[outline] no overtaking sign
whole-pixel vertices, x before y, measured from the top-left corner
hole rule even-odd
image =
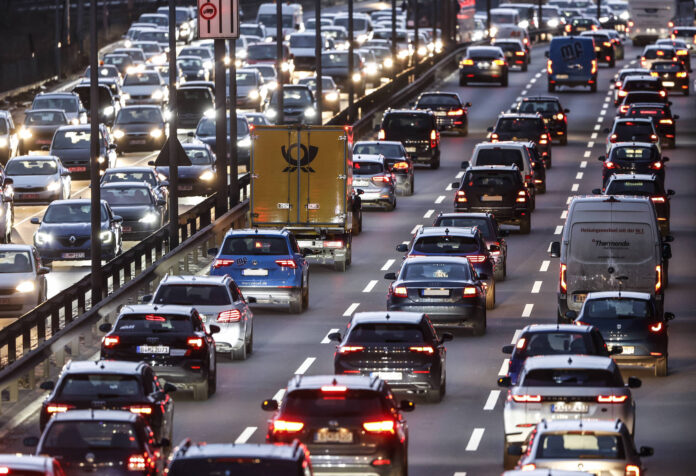
[[[198,0],[198,24],[199,38],[230,39],[235,39],[239,37],[239,19],[238,0]]]

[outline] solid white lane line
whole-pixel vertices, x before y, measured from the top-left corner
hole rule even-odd
[[[370,280],[363,290],[361,291],[364,293],[368,293],[372,291],[376,285],[378,281],[376,280]]]
[[[533,294],[539,293],[543,282],[541,281],[535,281],[532,288],[531,293],[535,293]]]
[[[547,272],[550,265],[550,260],[543,260],[539,270],[541,272]]]
[[[317,359],[314,357],[309,357],[305,359],[305,360],[295,372],[294,371],[295,375],[302,374],[304,374],[314,362]]]
[[[245,444],[257,429],[257,427],[253,426],[251,426],[246,428],[243,431],[235,441],[235,444]]]
[[[561,219],[565,219],[567,218],[568,210],[564,210],[561,215]]]
[[[522,313],[521,317],[530,317],[534,306],[532,303],[526,303]]]
[[[499,370],[498,376],[503,376],[507,375],[509,367],[509,358],[505,358],[503,361],[501,366]]]
[[[412,230],[411,231],[412,236],[413,234],[417,233],[417,232],[422,226],[422,224],[416,224]]]
[[[555,235],[559,235],[561,234],[563,230],[563,226],[561,225],[557,225],[554,232]]]
[[[491,390],[488,397],[486,402],[483,408],[484,411],[490,411],[494,409],[498,399],[501,392],[500,390]]]
[[[474,428],[474,429],[465,450],[470,452],[477,451],[481,440],[485,430],[485,428]]]
[[[576,175],[576,180],[581,180],[583,177],[584,173],[582,172],[577,172]]]
[[[385,271],[389,270],[391,266],[395,263],[395,261],[394,259],[390,259],[386,261],[386,263],[382,266],[381,271]]]
[[[571,188],[571,191],[575,192],[578,191],[579,187],[579,184],[578,183],[574,183]]]
[[[332,328],[327,332],[326,336],[322,339],[321,344],[329,344],[331,341],[328,336],[333,333],[336,332],[340,331],[339,330],[338,328]]]
[[[458,179],[461,179],[463,177],[464,173],[464,171],[459,171],[456,175],[455,177]]]
[[[435,210],[431,209],[430,209],[424,214],[423,218],[429,218],[434,214]]]
[[[344,317],[348,317],[352,316],[353,312],[357,309],[360,304],[361,303],[352,303],[343,314]]]
[[[442,195],[440,196],[438,196],[438,197],[435,201],[436,204],[439,204],[443,202],[446,198],[446,196]]]
[[[584,152],[584,158],[589,158],[591,156],[591,152],[592,151],[588,150]]]
[[[285,393],[286,393],[286,389],[285,388],[281,388],[283,389],[278,390],[272,399],[277,401],[280,402],[281,402],[283,398]]]
[[[585,161],[581,161],[580,166],[580,168],[585,168],[587,167],[587,163],[589,162]]]

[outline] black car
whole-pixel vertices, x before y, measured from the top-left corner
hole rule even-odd
[[[149,364],[142,362],[130,362],[103,360],[99,361],[70,361],[63,368],[57,382],[44,381],[40,388],[51,391],[42,404],[40,412],[40,427],[42,432],[49,421],[54,415],[68,411],[88,409],[99,410],[125,410],[143,417],[154,433],[156,440],[160,441],[165,437],[171,442],[173,427],[173,401],[169,394],[177,390],[173,385],[160,383]]]
[[[617,56],[616,45],[608,33],[600,31],[588,31],[581,33],[582,38],[586,36],[594,38],[595,47],[595,51],[598,63],[606,63],[611,68],[615,67]]]
[[[595,326],[602,334],[608,345],[621,346],[623,352],[612,357],[620,364],[649,366],[654,368],[655,376],[668,376],[668,323],[675,317],[673,313],[660,311],[661,305],[656,304],[655,297],[647,293],[620,291],[589,293],[579,314],[574,311],[567,311],[567,317],[575,320],[575,324],[585,324]]]
[[[656,175],[659,181],[664,185],[665,171],[665,162],[669,161],[669,158],[661,156],[660,151],[655,144],[647,142],[620,142],[612,145],[607,156],[599,156],[597,159],[603,163],[602,182],[605,187],[612,175],[619,173],[644,174]]]
[[[192,389],[194,400],[204,400],[215,393],[217,372],[216,367],[215,344],[212,335],[220,331],[220,326],[211,324],[209,334],[196,308],[174,305],[133,305],[122,308],[116,322],[112,325],[107,323],[100,325],[99,330],[106,333],[102,340],[101,349],[101,359],[139,361],[144,360],[150,362],[158,377],[176,384],[178,388]]]
[[[429,402],[440,402],[446,393],[446,351],[444,343],[452,339],[452,334],[446,332],[439,338],[428,315],[418,312],[395,312],[387,311],[355,313],[347,326],[345,336],[337,332],[330,334],[328,338],[338,343],[334,357],[334,371],[337,375],[357,374],[369,377],[375,375],[388,382],[394,391],[404,391],[412,394],[424,396]]]
[[[407,400],[397,402],[388,383],[377,377],[350,375],[327,375],[309,376],[297,375],[289,382],[281,403],[273,399],[265,400],[262,405],[263,410],[275,413],[269,421],[266,439],[268,443],[290,443],[296,439],[305,445],[309,451],[314,472],[335,471],[339,466],[343,472],[355,474],[366,473],[383,476],[400,475],[407,473],[408,457],[408,424],[401,412],[413,411],[415,405]]]
[[[624,115],[628,118],[650,118],[660,138],[660,143],[667,148],[674,148],[676,145],[676,126],[675,121],[679,119],[679,115],[673,115],[669,104],[661,103],[636,103],[631,105]]]
[[[649,91],[631,91],[626,94],[619,106],[617,113],[617,117],[626,117],[627,110],[634,104],[659,104],[670,105],[673,103],[667,99],[667,93],[664,91],[657,92]]]
[[[398,274],[394,273],[385,273],[385,279],[392,280],[387,297],[387,310],[392,311],[401,311],[426,313],[435,326],[470,329],[476,335],[483,335],[486,330],[486,288],[482,278],[486,276],[478,276],[468,258],[452,256],[440,256],[436,257],[412,257],[405,260]]]
[[[112,183],[137,182],[148,184],[155,194],[158,199],[162,199],[166,202],[168,199],[168,182],[164,176],[160,176],[152,167],[140,166],[134,166],[130,167],[120,167],[116,169],[107,169],[102,176],[100,180],[100,184]]]
[[[689,96],[690,92],[690,84],[689,71],[682,62],[674,60],[667,61],[657,61],[653,62],[650,68],[650,72],[651,76],[661,79],[662,87],[672,92],[682,92],[685,96]]]
[[[354,143],[353,150],[353,155],[380,155],[384,157],[384,163],[390,170],[396,181],[396,192],[405,195],[413,195],[414,189],[415,177],[413,163],[410,157],[402,143],[397,141],[359,141]]]
[[[236,128],[237,152],[238,165],[244,165],[248,167],[250,163],[250,152],[251,144],[249,123],[247,119],[244,115],[237,115]],[[204,117],[199,123],[194,133],[189,133],[189,136],[193,136],[197,140],[206,144],[210,147],[212,151],[216,151],[216,122],[214,118]],[[228,129],[227,135],[228,151],[231,146],[231,123],[229,115],[226,121]]]
[[[215,475],[238,474],[248,476],[263,476],[272,475],[295,476],[311,476],[312,472],[309,453],[303,444],[296,440],[286,444],[210,444],[204,443],[194,444],[189,438],[175,448],[170,458],[167,472],[168,476]]]
[[[195,128],[203,117],[214,111],[214,97],[209,88],[204,86],[190,86],[185,83],[176,89],[176,96],[177,116],[178,126],[184,128]]]
[[[98,113],[98,121],[110,127],[112,126],[116,115],[120,109],[120,103],[113,95],[111,88],[105,84],[98,84],[98,103],[97,107]],[[91,90],[89,80],[83,80],[74,87],[72,91],[78,94],[82,103],[86,109],[89,120],[91,121]]]
[[[530,161],[533,172],[534,170],[533,178],[535,193],[543,194],[546,193],[546,168],[550,166],[550,162],[545,162],[538,149],[537,145],[533,142],[527,142],[525,146],[530,157]],[[532,202],[533,204],[533,208],[535,208],[535,198]]]
[[[38,110],[30,110],[25,112],[24,122],[19,132],[19,155],[26,155],[35,150],[41,150],[45,148],[49,148],[56,130],[60,127],[69,124],[68,119],[63,110],[55,109]]]
[[[602,27],[600,23],[597,19],[580,16],[570,17],[565,26],[565,36],[576,36],[580,35],[583,31],[596,31]]]
[[[608,134],[607,141],[607,150],[613,143],[624,142],[644,142],[658,144],[659,140],[657,132],[651,119],[647,118],[616,118],[611,129],[605,127],[604,133]]]
[[[91,151],[90,147],[91,125],[76,125],[60,126],[54,134],[49,150],[49,155],[58,157],[71,174],[72,178],[89,178],[91,166]],[[99,154],[97,161],[101,171],[111,167],[115,167],[117,162],[116,145],[113,141],[108,129],[104,124],[99,124]]]
[[[643,74],[626,76],[616,88],[614,103],[615,107],[622,103],[629,92],[654,92],[658,93],[663,97],[667,98],[667,92],[660,79],[653,76],[646,72]]]
[[[495,126],[488,129],[490,142],[509,141],[533,141],[536,145],[544,161],[550,164],[552,162],[551,135],[542,116],[537,113],[533,114],[513,113],[504,113],[499,115]]]
[[[442,131],[453,131],[465,136],[468,134],[468,108],[471,107],[471,102],[463,103],[457,93],[445,92],[423,92],[418,98],[415,104],[414,109],[429,110],[433,111],[436,118],[438,128]]]
[[[440,138],[436,118],[432,111],[387,109],[384,114],[378,136],[378,140],[399,141],[403,144],[414,163],[422,163],[429,164],[431,169],[437,169],[440,165]]]
[[[152,430],[141,415],[121,410],[76,410],[56,414],[48,423],[41,437],[29,437],[24,439],[24,445],[33,447],[37,446],[36,455],[47,455],[57,458],[67,476],[80,476],[86,474],[107,474],[111,476],[157,476],[164,470],[165,458],[162,448],[168,446],[169,442],[164,440],[157,441],[152,436]]]
[[[568,136],[567,129],[567,115],[571,110],[563,108],[558,97],[552,96],[531,96],[522,98],[511,110],[512,112],[528,114],[537,114],[541,115],[551,135],[560,138],[560,145],[567,145]]]
[[[508,64],[503,51],[500,47],[490,46],[472,46],[467,49],[466,53],[459,65],[459,86],[466,86],[471,82],[493,82],[498,83],[505,88],[508,84]]]
[[[654,206],[657,216],[658,223],[662,236],[668,235],[670,231],[670,200],[671,196],[675,195],[675,191],[670,189],[665,190],[664,185],[655,174],[615,174],[610,177],[603,191],[600,189],[594,189],[593,193],[598,194],[602,193],[609,195],[649,196]]]
[[[178,196],[204,196],[212,194],[215,190],[216,181],[215,156],[209,145],[199,141],[181,144],[186,154],[188,160],[184,163],[177,164],[178,178],[177,192]],[[156,161],[149,164],[155,166],[157,174],[167,180],[169,180],[169,164],[167,159],[159,163]]]
[[[119,112],[113,126],[112,133],[119,153],[134,151],[143,151],[160,150],[163,146],[167,139],[166,123],[160,107],[155,105],[136,105],[123,107]]]
[[[331,76],[338,87],[345,92],[349,91],[349,86],[352,81],[355,96],[358,97],[365,95],[367,80],[363,58],[358,52],[353,52],[353,71],[352,76],[348,68],[349,58],[349,50],[333,50],[323,52],[321,56],[322,66],[322,75]]]
[[[100,186],[101,198],[109,204],[114,213],[122,217],[121,227],[123,238],[127,240],[139,240],[147,237],[162,227],[167,221],[166,212],[166,202],[162,199],[157,197],[149,185],[141,182],[127,182],[123,183],[105,183]]]
[[[124,53],[117,54],[115,53],[107,53],[103,58],[100,67],[104,65],[113,65],[118,71],[123,78],[127,74],[128,70],[134,67],[134,62],[132,58],[128,55]]]
[[[183,79],[187,81],[206,81],[210,80],[208,71],[204,66],[203,61],[201,58],[194,56],[177,56],[177,66],[183,74]]]
[[[455,211],[470,212],[488,212],[494,214],[499,223],[519,224],[521,233],[528,234],[531,230],[530,194],[526,187],[519,169],[514,165],[509,166],[478,166],[467,169],[461,183],[457,182],[451,184],[455,190],[454,205]]]
[[[507,62],[510,67],[515,66],[520,67],[522,72],[526,72],[531,61],[531,59],[523,42],[519,39],[508,38],[504,39],[495,39],[491,45],[501,48],[503,50]]]
[[[313,94],[311,90],[308,86],[298,85],[284,85],[283,90],[283,124],[312,124],[316,122],[317,118],[317,112]],[[265,114],[275,125],[279,122],[278,99],[279,90],[274,90],[266,106]]]

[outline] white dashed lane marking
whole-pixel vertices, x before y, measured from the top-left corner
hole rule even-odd
[[[579,184],[578,183],[574,183],[571,188],[571,191],[575,192],[578,191],[579,187]]]
[[[531,293],[535,293],[533,294],[539,293],[543,282],[541,281],[535,281],[532,288]]]
[[[576,180],[582,180],[584,173],[582,172],[577,172],[576,175]]]
[[[589,158],[591,155],[591,151],[589,150],[584,152],[584,158]]]
[[[571,196],[570,195],[567,199],[566,204],[570,204],[571,200],[572,202],[573,197]]]
[[[597,139],[598,135],[597,133],[593,133],[591,136],[591,139]]]
[[[344,317],[348,317],[352,316],[353,312],[357,309],[360,304],[361,303],[352,303],[343,314]]]
[[[368,293],[372,291],[376,285],[378,281],[376,280],[370,280],[363,290],[361,291],[364,293]]]
[[[422,226],[422,224],[418,224],[417,223],[411,231],[412,236],[413,234],[417,233],[417,232]]]
[[[278,390],[272,399],[277,401],[280,402],[281,402],[286,392],[286,389],[284,388],[279,390]]]
[[[309,357],[305,359],[305,360],[295,372],[295,375],[301,375],[305,373],[314,362],[317,359],[314,357]]]
[[[501,366],[499,370],[498,376],[503,376],[507,375],[509,367],[509,359],[505,358],[503,361]]]
[[[435,210],[431,209],[424,214],[423,218],[429,218],[434,214]]]
[[[389,270],[391,266],[395,263],[395,261],[394,259],[390,259],[386,261],[386,263],[382,266],[381,271],[385,271]]]
[[[439,204],[443,202],[446,198],[446,196],[442,195],[440,196],[438,196],[438,197],[435,201],[436,204]]]
[[[243,444],[247,442],[257,429],[257,427],[253,426],[252,426],[245,428],[245,429],[235,441],[235,444]]]
[[[532,303],[528,303],[527,305],[526,303],[521,316],[522,317],[530,317],[534,306]]]
[[[585,168],[587,167],[587,163],[589,162],[585,161],[581,161],[580,166],[580,168]]]
[[[455,177],[458,179],[461,179],[463,177],[464,173],[464,171],[459,171],[456,175]]]
[[[465,450],[470,452],[477,451],[482,438],[486,428],[474,428],[474,429],[465,449]]]
[[[548,269],[550,265],[550,261],[548,260],[544,260],[541,265],[539,271],[542,272],[546,272]]]
[[[557,225],[554,232],[555,235],[559,235],[561,234],[563,230],[563,226],[561,225]]]
[[[566,219],[567,217],[568,211],[566,210],[564,210],[561,215],[561,219]]]
[[[500,390],[491,390],[485,404],[483,408],[483,410],[488,411],[490,411],[494,409],[498,399],[501,392]]]

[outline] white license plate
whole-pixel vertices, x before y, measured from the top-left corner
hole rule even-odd
[[[635,350],[635,347],[633,346],[622,346],[622,350],[621,355],[630,355],[634,354]]]
[[[170,350],[168,346],[156,345],[153,346],[149,345],[145,345],[141,346],[137,346],[137,352],[141,354],[169,354]]]
[[[589,410],[589,404],[582,402],[560,402],[552,405],[552,413],[587,413]]]
[[[193,187],[192,185],[178,185],[178,190],[187,191],[191,191]]]
[[[79,166],[75,167],[68,167],[69,172],[85,172],[86,170],[86,166]]]
[[[442,117],[446,116],[446,112],[444,111],[437,111],[433,114],[435,114],[435,116]]]
[[[72,259],[85,258],[85,253],[83,252],[74,252],[72,253],[63,253],[62,252],[61,257],[65,259]]]
[[[675,83],[671,81],[664,81],[662,82],[663,86],[668,87],[674,87],[675,85]]]
[[[130,142],[131,144],[136,145],[141,145],[146,143],[146,140],[144,139],[132,139]]]
[[[438,296],[436,297],[448,296],[450,295],[450,291],[445,289],[424,289],[423,292],[423,296]]]
[[[481,197],[481,201],[487,202],[488,201],[500,201],[502,200],[502,196],[498,195],[484,195]]]
[[[348,444],[353,442],[353,433],[349,430],[343,428],[336,431],[332,431],[328,429],[322,429],[315,433],[314,442],[317,443],[341,443]]]
[[[573,302],[577,304],[583,304],[586,298],[587,294],[574,294],[572,297]]]
[[[566,74],[557,74],[556,77],[558,79],[567,79],[570,77]]]
[[[371,376],[376,376],[383,380],[389,381],[390,380],[397,380],[399,381],[403,379],[402,373],[400,372],[399,372],[377,371],[379,372],[373,372],[372,371]]]
[[[490,68],[490,63],[486,62],[480,62],[482,63],[477,63],[477,67],[481,69],[486,69]]]
[[[353,183],[354,186],[368,186],[369,184],[369,182],[364,180],[355,180]]]
[[[409,152],[416,152],[416,147],[406,147],[406,151]]]
[[[268,270],[266,269],[246,269],[241,272],[245,276],[267,276],[268,274]]]

